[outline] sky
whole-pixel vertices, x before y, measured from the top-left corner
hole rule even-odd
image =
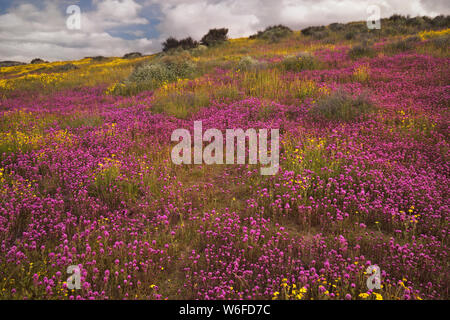
[[[8,60],[28,62],[34,58],[40,58],[50,61],[79,59],[88,56],[122,56],[126,53],[138,51],[144,54],[150,54],[160,51],[162,42],[169,36],[180,38],[190,36],[198,40],[212,28],[227,27],[231,38],[248,36],[271,25],[283,24],[295,30],[314,25],[324,25],[335,22],[361,21],[368,18],[367,8],[371,5],[379,6],[382,18],[390,16],[395,13],[414,16],[450,14],[450,1],[446,0],[270,0],[192,0],[188,1],[174,0],[28,0],[0,0],[0,60]],[[75,5],[81,10],[79,16],[73,11],[66,12],[68,8]],[[79,28],[76,22],[80,21]]]

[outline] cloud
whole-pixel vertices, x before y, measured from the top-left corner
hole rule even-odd
[[[149,24],[148,20],[139,16],[139,12],[142,8],[142,6],[133,0],[102,0],[104,1],[94,0],[93,3],[96,8],[95,11],[84,13],[82,16],[83,32],[97,32],[117,27],[121,27],[129,25]]]
[[[31,3],[22,3],[10,9],[4,14],[0,16],[0,59],[7,60],[29,61],[37,56],[49,60],[61,60],[76,59],[93,55],[120,56],[127,52],[133,51],[150,52],[156,50],[160,44],[144,37],[139,31],[125,30],[123,32],[141,36],[137,39],[127,39],[112,36],[108,31],[114,28],[121,28],[125,29],[130,26],[150,24],[148,20],[139,16],[142,6],[133,0],[93,0],[94,10],[81,13],[81,30],[69,30],[66,26],[67,15],[58,5],[57,1],[46,0],[42,9]]]

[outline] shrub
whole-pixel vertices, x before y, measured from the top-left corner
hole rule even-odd
[[[306,36],[312,36],[314,33],[318,32],[323,31],[325,30],[325,26],[312,26],[301,30],[301,33]]]
[[[179,44],[179,41],[173,37],[168,37],[165,42],[162,44],[163,48],[162,50],[165,52],[166,52],[172,49],[178,48]]]
[[[333,23],[329,25],[329,29],[336,32],[339,31],[343,30],[345,27],[345,25],[341,23]]]
[[[313,39],[318,40],[324,39],[328,37],[330,35],[328,31],[326,30],[322,30],[324,31],[319,31],[315,32],[311,35]]]
[[[202,107],[208,106],[210,99],[209,95],[205,92],[193,92],[181,89],[174,92],[170,92],[166,94],[156,94],[154,99],[152,103],[152,111],[155,113],[164,113],[180,118],[184,119],[196,112]]]
[[[201,42],[201,44],[208,46],[212,46],[227,41],[228,37],[227,39],[228,29],[226,28],[222,28],[220,29],[210,29],[208,33],[202,37]]]
[[[440,37],[434,38],[430,40],[430,44],[435,48],[442,51],[442,52],[446,52],[450,46],[450,35],[445,35]]]
[[[258,69],[263,65],[258,61],[249,56],[246,56],[241,58],[236,67],[240,70],[242,71],[246,71]]]
[[[282,39],[283,38],[288,36],[294,32],[289,28],[285,26],[280,24],[281,25],[276,25],[267,27],[264,31],[259,31],[257,34],[250,36],[250,39],[259,39],[268,40],[272,42],[276,42]]]
[[[193,48],[191,52],[192,54],[192,55],[196,56],[200,55],[207,50],[207,47],[204,45],[198,45],[197,47]]]
[[[405,23],[407,26],[420,27],[425,23],[422,17],[416,17],[412,18],[408,18],[405,22]]]
[[[444,15],[440,15],[433,18],[432,23],[433,26],[435,27],[439,27],[439,28],[443,27],[447,27],[447,29],[450,25],[450,17],[449,15],[445,16]]]
[[[199,45],[198,41],[195,40],[190,37],[188,37],[179,41],[179,45],[185,50],[193,49]]]
[[[190,37],[188,37],[184,39],[178,40],[172,37],[170,37],[162,44],[163,46],[163,52],[167,52],[174,49],[181,48],[184,50],[192,49],[198,46],[200,44],[199,43]]]
[[[0,67],[6,67],[17,66],[24,65],[26,64],[22,62],[12,61],[0,61]]]
[[[354,45],[349,51],[348,54],[350,58],[355,59],[363,57],[373,57],[375,56],[375,52],[369,45],[365,44]]]
[[[404,22],[406,19],[406,17],[398,14],[393,14],[392,16],[388,18],[389,21],[396,22]]]
[[[188,52],[172,56],[166,56],[161,58],[160,61],[162,64],[166,66],[170,74],[171,74],[175,77],[174,80],[181,78],[190,78],[194,77],[197,70],[197,67],[195,63],[191,61],[191,57]]]
[[[91,61],[100,62],[105,61],[109,59],[103,56],[95,56],[93,57],[89,57],[93,60]]]
[[[150,81],[156,81],[157,83],[170,82],[177,80],[179,78],[189,78],[195,70],[195,66],[190,62],[186,61],[185,63],[156,63],[144,65],[131,74],[129,80],[135,82]]]
[[[121,84],[115,86],[112,90],[113,93],[123,95],[135,94],[145,90],[153,90],[159,87],[164,83],[174,82],[178,79],[190,78],[194,77],[197,71],[197,67],[193,62],[189,60],[189,55],[179,55],[177,56],[165,56],[158,60],[152,63],[137,66],[128,79]]]
[[[314,105],[310,111],[315,118],[324,118],[328,120],[343,121],[348,121],[357,119],[374,111],[375,107],[370,101],[364,93],[354,97],[347,93],[341,90],[338,90],[331,94],[322,98]]]
[[[295,56],[287,56],[284,60],[280,62],[279,66],[282,70],[287,71],[300,72],[303,70],[310,70],[317,69],[319,65],[319,64],[315,58],[311,55],[306,53],[302,53]]]
[[[59,65],[61,66],[56,66],[50,69],[51,72],[65,72],[67,71],[79,69],[80,68],[71,63],[66,63],[68,64]]]
[[[153,80],[157,82],[169,81],[173,81],[174,76],[169,70],[165,64],[159,63],[154,63],[150,64],[147,64],[140,67],[135,70],[130,76],[128,80],[134,82],[141,82]]]
[[[367,83],[370,77],[370,69],[368,65],[364,64],[359,66],[354,70],[353,75],[353,79],[358,82],[363,83]]]
[[[123,56],[123,59],[132,59],[142,57],[142,54],[139,52],[130,52],[132,53],[128,53]]]
[[[417,36],[412,36],[405,39],[400,40],[387,44],[385,48],[388,52],[395,53],[411,50],[414,48],[414,44],[420,42],[420,38]]]
[[[354,31],[350,31],[346,33],[345,36],[344,36],[346,40],[351,40],[355,38],[356,34],[356,32]]]
[[[32,64],[40,64],[45,63],[47,62],[39,58],[36,58],[34,59],[29,63]]]

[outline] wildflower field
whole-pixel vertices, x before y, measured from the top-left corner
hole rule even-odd
[[[363,46],[353,39],[321,40],[296,31],[275,42],[257,38],[232,39],[220,45],[151,55],[132,59],[113,58],[20,65],[0,68],[0,299],[367,299],[449,299],[449,131],[450,57],[448,53],[448,28],[373,38],[372,43]],[[275,176],[261,176],[258,165],[175,165],[171,160],[171,133],[178,128],[192,129],[195,120],[202,120],[204,128],[276,128],[280,130],[280,169]],[[66,269],[77,264],[81,271],[81,290],[68,289]],[[368,266],[378,265],[381,272],[381,289],[367,288]],[[182,70],[170,77],[141,80],[145,72],[162,75],[182,65]]]

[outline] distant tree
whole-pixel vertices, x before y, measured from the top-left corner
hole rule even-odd
[[[228,29],[226,28],[222,28],[220,29],[210,29],[208,33],[202,37],[201,42],[201,44],[208,46],[211,46],[227,41],[228,37],[227,39]]]
[[[320,32],[325,30],[325,26],[311,26],[306,28],[305,28],[301,30],[301,33],[306,36],[310,36],[314,35],[314,33]]]
[[[180,46],[185,50],[192,49],[198,46],[199,44],[199,42],[195,40],[190,37],[188,37],[179,41],[179,46]]]
[[[166,41],[162,44],[163,46],[163,51],[166,52],[172,49],[174,49],[178,47],[179,46],[179,42],[176,38],[172,37],[170,37],[166,39]]]
[[[139,52],[130,52],[132,53],[128,53],[123,56],[123,59],[133,59],[137,58],[142,57],[142,54]]]
[[[269,40],[275,42],[289,35],[293,32],[291,29],[286,26],[279,24],[281,25],[276,25],[267,27],[264,31],[258,31],[258,33],[251,36],[250,35],[250,39],[260,39]]]
[[[179,40],[173,37],[169,37],[162,45],[163,45],[163,52],[167,52],[174,49],[181,48],[185,50],[193,49],[199,45],[198,41],[195,40],[190,37],[189,37]]]
[[[29,63],[34,64],[38,64],[45,63],[45,62],[44,60],[39,58],[36,58],[34,59]]]
[[[403,21],[407,19],[406,17],[398,14],[394,14],[392,15],[387,19],[394,22],[396,22]]]

